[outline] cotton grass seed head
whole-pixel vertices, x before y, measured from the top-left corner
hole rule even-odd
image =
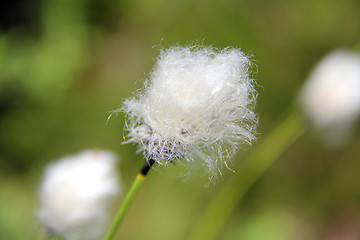
[[[360,114],[360,55],[344,50],[336,50],[327,55],[314,69],[304,87],[300,95],[302,104],[304,111],[308,117],[317,127],[326,129],[326,136],[328,136],[330,141],[336,140],[335,145],[341,139],[345,139],[350,132],[351,127]]]
[[[355,54],[345,50],[338,50],[333,52],[332,52],[321,61],[316,67],[310,76],[302,92],[302,103],[305,111],[309,117],[318,125],[330,125],[351,122],[359,116],[360,112],[360,55]]]
[[[39,194],[40,200],[40,208],[38,214],[39,219],[51,234],[62,236],[70,240],[81,239],[98,240],[104,235],[104,231],[108,220],[108,211],[114,197],[119,193],[120,189],[118,183],[118,175],[115,164],[117,158],[112,152],[96,151],[86,151],[76,155],[64,158],[47,166],[44,175]]]
[[[145,156],[163,164],[179,160],[204,165],[213,177],[235,152],[239,144],[252,142],[255,138],[257,119],[253,111],[257,94],[254,88],[254,82],[249,73],[252,64],[248,57],[238,49],[228,48],[219,51],[210,47],[173,47],[166,50],[162,50],[156,64],[145,83],[143,88],[137,96],[125,101],[123,110],[127,112],[128,118],[126,129],[128,131],[127,142],[133,142],[138,144],[140,150],[144,152]]]

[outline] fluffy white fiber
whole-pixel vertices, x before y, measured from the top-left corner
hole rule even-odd
[[[194,163],[199,163],[207,168],[211,176],[218,173],[224,163],[235,153],[237,146],[241,143],[251,143],[255,138],[257,119],[253,111],[257,94],[253,87],[254,81],[250,78],[249,69],[252,64],[246,55],[238,49],[230,48],[219,51],[209,47],[173,47],[166,50],[162,50],[156,64],[153,69],[142,90],[136,97],[126,100],[123,108],[128,114],[127,128],[128,132],[128,142],[137,143],[147,158],[151,158],[163,165],[176,159]]]
[[[350,122],[357,118],[360,113],[360,56],[344,50],[338,50],[331,53],[322,60],[313,71],[304,87],[302,95],[302,103],[307,114],[317,125],[328,125],[346,123]]]
[[[102,238],[108,219],[108,211],[114,197],[119,193],[120,189],[118,183],[118,175],[115,164],[116,160],[116,156],[110,152],[96,151],[86,151],[74,156],[66,157],[58,161],[47,166],[43,179],[39,194],[40,200],[40,208],[38,214],[39,219],[51,234],[63,236],[67,239],[72,240],[86,239],[89,240],[97,240]]]
[[[338,145],[344,143],[351,131],[351,127],[360,114],[360,55],[344,50],[336,50],[327,55],[316,67],[311,74],[301,93],[301,100],[303,108],[306,114],[312,122],[320,128],[325,129],[324,134],[325,140],[332,145]]]

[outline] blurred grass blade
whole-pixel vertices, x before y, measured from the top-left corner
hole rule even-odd
[[[271,165],[274,161],[280,157],[282,153],[292,145],[306,130],[306,124],[301,114],[297,112],[294,112],[283,122],[266,138],[259,145],[248,157],[242,164],[236,175],[225,184],[210,204],[195,226],[187,239],[190,240],[213,240],[217,237],[231,215],[236,206],[239,204],[243,197],[250,188],[263,174]]]

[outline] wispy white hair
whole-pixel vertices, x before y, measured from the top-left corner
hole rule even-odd
[[[140,150],[144,152],[145,156],[163,164],[179,159],[193,163],[199,163],[207,168],[211,176],[219,172],[221,168],[234,154],[239,144],[244,143],[250,143],[254,140],[257,123],[257,117],[253,111],[257,95],[254,86],[254,82],[249,73],[252,64],[248,57],[239,49],[227,48],[219,51],[211,47],[178,47],[162,50],[156,64],[153,69],[143,88],[137,96],[125,101],[123,109],[127,113],[128,117],[126,128],[128,132],[127,141],[137,143]]]
[[[113,153],[94,150],[96,151],[86,151],[73,156],[66,157],[46,167],[43,179],[39,193],[40,203],[40,208],[38,212],[38,216],[41,222],[51,234],[62,236],[70,240],[77,240],[81,239],[94,240],[101,239],[106,229],[106,223],[108,223],[108,211],[114,197],[119,193],[120,189],[118,182],[118,175],[115,164],[117,157]]]
[[[342,142],[350,132],[351,127],[354,122],[360,115],[360,55],[356,54],[344,49],[333,51],[321,60],[310,75],[301,93],[301,102],[305,113],[312,122],[319,127],[326,129],[326,137],[329,137],[328,140],[337,144]]]
[[[312,73],[304,87],[302,94],[302,102],[305,110],[310,118],[317,124],[322,125],[344,123],[351,122],[359,116],[360,112],[360,55],[354,54],[345,50],[336,50],[327,55],[317,66]]]

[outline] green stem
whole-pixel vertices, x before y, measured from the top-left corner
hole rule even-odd
[[[359,42],[354,46],[354,50],[358,51],[356,52],[359,53],[360,53],[360,42]]]
[[[148,172],[151,168],[152,166],[155,162],[154,160],[150,159],[143,167],[140,172],[137,176],[132,185],[130,189],[115,218],[107,234],[104,239],[105,240],[111,240],[114,236],[118,228],[126,214],[128,210],[136,196],[145,179]]]
[[[239,170],[233,178],[228,181],[216,196],[199,220],[193,230],[189,235],[188,240],[213,240],[217,237],[235,208],[249,189],[263,174],[280,155],[296,141],[306,130],[306,125],[302,117],[299,113],[293,113],[279,126],[254,150],[242,164]]]

